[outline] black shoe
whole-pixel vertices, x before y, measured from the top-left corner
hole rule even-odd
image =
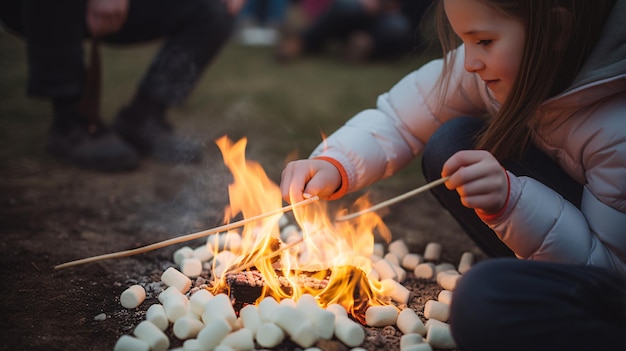
[[[103,125],[97,124],[78,123],[62,128],[52,127],[49,134],[48,150],[55,155],[80,168],[104,172],[128,171],[137,168],[139,163],[139,155],[132,147]]]
[[[149,155],[166,162],[175,163],[186,163],[197,162],[201,160],[201,149],[199,145],[191,140],[178,137],[174,134],[172,126],[161,116],[136,116],[131,114],[135,113],[131,108],[124,108],[118,115],[114,122],[113,127],[122,138],[142,154]]]

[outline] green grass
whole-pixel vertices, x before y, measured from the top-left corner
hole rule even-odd
[[[280,167],[289,153],[296,151],[300,157],[306,157],[321,140],[321,133],[330,134],[352,116],[363,109],[374,107],[378,95],[386,91],[403,76],[421,65],[424,60],[414,57],[391,63],[374,63],[349,65],[333,57],[308,58],[284,66],[274,62],[272,48],[244,47],[233,42],[226,47],[207,70],[186,103],[169,111],[174,123],[185,125],[209,142],[225,134],[234,139],[247,137],[250,154],[260,153],[272,155]],[[0,167],[10,166],[16,159],[46,162],[45,144],[51,111],[49,103],[44,100],[27,97],[25,91],[27,72],[24,42],[8,33],[0,33]],[[119,108],[129,100],[158,47],[159,42],[131,47],[117,47],[103,46],[103,83],[102,112],[104,120],[111,120]]]

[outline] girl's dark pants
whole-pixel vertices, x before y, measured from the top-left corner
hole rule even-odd
[[[459,350],[504,350],[508,351],[521,350],[545,351],[568,350],[626,350],[626,278],[602,268],[567,264],[516,259],[512,251],[499,240],[493,231],[478,218],[473,210],[463,206],[456,191],[451,191],[441,186],[432,190],[435,196],[490,259],[478,263],[462,277],[454,292],[450,319],[451,329]],[[446,160],[459,150],[474,149],[473,137],[483,128],[483,120],[472,117],[459,117],[445,124],[431,137],[425,149],[422,160],[423,171],[427,181],[432,181],[441,177],[441,169]],[[582,194],[582,186],[574,181],[543,153],[531,145],[521,160],[504,162],[504,167],[518,176],[529,176],[545,184],[579,207]]]

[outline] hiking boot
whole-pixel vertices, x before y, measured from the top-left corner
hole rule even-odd
[[[139,166],[139,155],[134,149],[102,124],[75,123],[62,128],[52,127],[49,133],[48,150],[58,157],[80,168],[103,172],[112,172],[133,170]]]
[[[151,156],[164,161],[175,164],[197,162],[201,160],[201,149],[199,145],[191,140],[178,137],[174,134],[172,126],[161,116],[137,116],[132,114],[137,112],[128,107],[121,110],[113,123],[113,127],[120,136],[142,154]]]

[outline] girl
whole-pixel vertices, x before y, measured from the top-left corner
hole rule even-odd
[[[451,306],[451,330],[460,350],[626,350],[626,136],[626,28],[622,23],[626,15],[626,0],[438,0],[436,15],[444,56],[411,73],[378,99],[377,108],[360,112],[316,148],[309,159],[290,162],[283,171],[281,185],[284,199],[293,203],[308,195],[333,200],[392,175],[419,155],[428,181],[450,175],[445,187],[439,187],[432,192],[486,254],[493,257],[475,266],[460,281]]]

